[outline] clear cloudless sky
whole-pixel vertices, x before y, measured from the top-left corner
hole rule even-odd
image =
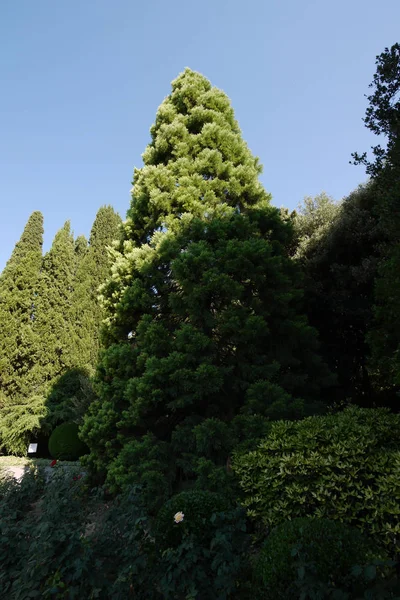
[[[375,71],[375,56],[400,39],[400,0],[169,0],[1,0],[0,11],[0,272],[6,263],[32,211],[43,211],[45,223],[44,251],[48,249],[56,231],[70,218],[74,234],[88,234],[99,206],[111,203],[124,219],[129,205],[133,168],[142,166],[141,155],[150,139],[149,130],[161,101],[169,94],[171,81],[187,66],[202,73],[229,95],[246,142],[265,167],[261,180],[277,205],[294,209],[303,197],[325,191],[338,200],[366,179],[363,168],[350,165],[351,151],[365,151],[376,141],[361,122],[368,102],[364,96]]]

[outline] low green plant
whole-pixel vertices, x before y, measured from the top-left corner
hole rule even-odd
[[[163,551],[159,564],[159,590],[163,599],[170,600],[180,599],[203,600],[246,600],[252,597],[250,581],[250,567],[248,558],[250,538],[246,530],[245,512],[240,508],[233,508],[224,512],[214,513],[202,524],[206,535],[199,531],[199,521],[191,532],[190,526],[183,530],[178,544]],[[191,518],[185,514],[185,520]]]
[[[229,500],[225,497],[212,492],[196,490],[189,490],[178,493],[166,502],[156,518],[155,531],[157,542],[164,548],[172,548],[176,547],[181,543],[185,536],[191,535],[199,542],[206,542],[210,540],[215,532],[215,521],[210,520],[217,514],[226,511],[231,507]],[[183,520],[175,523],[174,516],[183,514]]]
[[[255,564],[255,577],[265,598],[277,599],[281,598],[286,600],[299,598],[297,580],[305,569],[303,564],[296,570],[299,555],[315,568],[313,573],[318,584],[336,586],[341,583],[353,565],[367,563],[374,559],[388,559],[385,553],[377,552],[375,543],[359,531],[344,524],[326,519],[304,518],[297,518],[280,525],[272,531],[266,540]]]
[[[166,549],[158,542],[153,530],[153,520],[148,516],[146,503],[140,489],[131,487],[113,499],[103,488],[89,489],[86,479],[75,475],[74,469],[56,469],[47,485],[33,473],[19,484],[12,480],[0,484],[0,597],[9,600],[26,600],[30,598],[40,598],[44,600],[78,599],[125,600],[131,597],[146,600],[166,600],[187,599],[200,600],[247,599],[246,581],[248,581],[247,558],[249,541],[244,511],[237,508],[210,516],[210,523],[203,524],[209,533],[205,538],[186,529],[176,547]]]
[[[88,452],[87,446],[79,439],[79,428],[77,424],[73,423],[64,423],[55,428],[50,437],[49,442],[49,452],[54,459],[61,460],[77,460],[82,456]]]
[[[287,520],[309,516],[329,518],[347,523],[373,536],[377,543],[385,546],[394,558],[400,551],[400,483],[398,475],[400,467],[400,415],[390,413],[388,409],[365,409],[351,406],[336,414],[310,417],[298,422],[281,421],[272,424],[270,434],[260,444],[257,450],[244,454],[236,455],[233,460],[233,469],[239,479],[243,495],[243,503],[250,515],[261,519],[267,527],[273,527]]]
[[[338,585],[318,578],[316,564],[309,561],[306,552],[294,545],[292,553],[296,558],[292,566],[295,572],[294,591],[296,599],[323,600],[327,599],[338,600],[382,600],[387,599],[400,600],[400,582],[395,568],[398,563],[388,560],[374,559],[365,564],[354,564],[348,573],[343,575]]]

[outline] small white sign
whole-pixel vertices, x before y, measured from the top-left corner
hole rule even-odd
[[[28,449],[28,453],[35,453],[37,452],[37,448],[38,444],[36,443],[30,443]]]

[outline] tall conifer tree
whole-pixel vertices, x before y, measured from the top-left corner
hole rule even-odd
[[[22,235],[0,277],[0,446],[9,453],[25,454],[29,437],[33,431],[38,430],[44,413],[42,400],[36,394],[35,366],[40,352],[40,341],[37,336],[34,325],[34,317],[38,296],[40,268],[42,259],[43,227],[43,215],[36,210],[30,217]]]
[[[41,341],[40,356],[36,366],[37,380],[41,382],[42,390],[45,395],[53,382],[69,368],[73,368],[75,361],[71,345],[72,330],[71,313],[75,266],[75,245],[73,236],[70,229],[70,222],[68,221],[56,234],[50,250],[46,254],[43,259],[38,298],[35,313],[35,327]]]
[[[110,270],[111,262],[108,247],[112,246],[113,241],[118,239],[120,226],[122,222],[120,217],[111,206],[104,206],[99,209],[92,227],[89,241],[89,245],[77,267],[74,286],[74,292],[72,300],[72,313],[73,337],[75,349],[74,353],[78,361],[75,366],[85,369],[93,373],[98,360],[100,330],[103,317],[103,311],[99,301],[99,286],[105,282]]]
[[[144,168],[135,171],[132,201],[124,227],[124,239],[114,251],[113,273],[102,293],[107,314],[104,337],[105,349],[97,373],[100,400],[93,403],[82,432],[92,451],[87,462],[95,472],[106,475],[108,483],[114,490],[128,482],[140,482],[148,488],[150,499],[160,498],[185,479],[200,478],[206,484],[220,486],[225,464],[235,442],[252,434],[265,432],[266,419],[284,416],[302,417],[311,407],[329,374],[317,355],[316,335],[301,314],[301,286],[296,265],[287,257],[285,248],[292,233],[289,225],[283,222],[257,178],[262,169],[243,140],[227,96],[199,74],[188,69],[172,83],[172,92],[159,108],[151,133],[153,139],[143,156]]]
[[[37,299],[39,272],[42,259],[43,229],[43,215],[36,210],[30,217],[22,235],[0,277],[0,394],[11,399],[27,392],[30,382],[30,373],[36,357],[38,348],[33,329],[34,307]]]

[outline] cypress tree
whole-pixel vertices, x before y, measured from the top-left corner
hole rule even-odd
[[[318,357],[316,335],[301,313],[301,282],[297,268],[286,252],[292,232],[290,224],[282,220],[278,209],[270,207],[270,198],[257,178],[262,169],[244,142],[227,96],[201,75],[188,69],[172,83],[172,92],[161,105],[151,131],[152,139],[143,156],[144,168],[135,170],[131,206],[123,228],[124,238],[115,250],[111,277],[103,289],[103,301],[107,314],[103,338],[105,348],[96,374],[100,399],[92,404],[81,433],[92,451],[86,462],[99,477],[105,476],[112,490],[133,482],[143,484],[149,493],[149,503],[166,496],[185,480],[197,479],[198,484],[218,488],[225,479],[227,457],[237,444],[264,434],[269,418],[291,417],[298,418],[319,407],[316,401],[322,385],[331,378]]]
[[[41,384],[41,390],[45,395],[53,382],[69,368],[75,365],[76,359],[73,355],[71,344],[72,330],[71,313],[75,266],[75,243],[70,228],[70,223],[68,220],[56,234],[50,250],[44,257],[41,272],[38,299],[35,312],[35,329],[41,341],[40,353],[36,368],[36,378]]]
[[[85,257],[87,253],[88,249],[88,239],[83,235],[81,235],[76,238],[75,243],[75,276],[78,272],[79,268],[82,261]]]
[[[35,397],[35,381],[34,370],[39,350],[39,342],[34,329],[34,313],[37,300],[39,275],[42,258],[43,228],[43,215],[36,210],[30,217],[22,235],[0,277],[0,445],[8,452],[23,454],[26,450],[29,433],[40,426],[40,418],[43,412]]]
[[[1,394],[10,398],[26,393],[29,383],[29,374],[35,359],[37,348],[35,337],[33,331],[33,315],[37,292],[39,274],[42,257],[43,231],[43,215],[37,211],[30,216],[23,233],[3,271],[0,277],[0,386]]]
[[[104,206],[99,209],[92,227],[89,241],[89,245],[77,267],[72,304],[72,314],[74,353],[77,359],[76,366],[93,373],[98,360],[100,330],[103,317],[103,311],[98,299],[99,291],[99,286],[105,282],[110,269],[110,258],[108,249],[119,236],[119,229],[122,221],[120,217],[111,206]]]

